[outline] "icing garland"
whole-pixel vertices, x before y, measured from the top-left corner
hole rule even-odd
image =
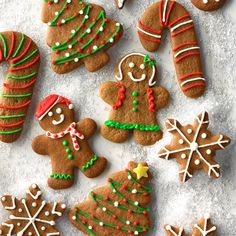
[[[85,171],[91,167],[99,158],[97,155],[94,155],[91,159],[91,160],[86,163],[87,164],[82,167],[82,171]]]
[[[17,71],[23,71],[35,65],[40,59],[39,50],[35,49],[32,53],[29,54],[30,49],[31,50],[33,42],[32,39],[29,39],[29,42],[24,51],[19,55],[20,51],[26,42],[25,36],[23,33],[20,41],[18,45],[16,45],[16,40],[14,31],[11,35],[11,45],[8,51],[7,41],[1,32],[0,34],[0,39],[3,45],[3,53],[1,48],[0,51],[0,61],[5,60],[11,60],[10,63],[9,73]],[[18,82],[18,86],[13,86],[7,83],[3,84],[5,91],[13,90],[14,91],[22,90],[33,86],[36,81],[36,77],[38,73],[37,71],[34,71],[27,74],[19,76],[8,74],[6,78],[24,82],[24,85],[20,85]],[[5,104],[0,104],[0,108],[7,110],[18,110],[22,108],[28,107],[31,101],[30,100],[26,102],[25,98],[29,99],[32,95],[32,93],[28,93],[18,94],[14,92],[11,92],[6,94],[0,94],[1,97],[8,99],[22,99],[23,103],[18,105],[12,106]],[[6,124],[0,124],[0,128],[16,128],[14,129],[5,131],[0,131],[0,135],[9,135],[21,132],[22,130],[21,126],[22,126],[25,120],[21,120],[14,123]],[[4,115],[0,115],[0,119],[12,119],[24,117],[27,115],[25,114]],[[34,58],[32,62],[25,65],[21,67],[16,67],[32,59]],[[25,80],[30,80],[26,85]],[[15,52],[13,54],[14,48],[16,48]]]
[[[114,186],[115,185],[124,190],[130,191],[131,188],[122,185],[122,184],[115,181],[109,178],[109,181],[112,192],[116,194],[120,198],[121,198],[124,203],[129,203],[134,209],[128,207],[117,202],[117,201],[113,202],[109,196],[105,197],[99,195],[91,191],[90,194],[92,200],[96,205],[98,207],[106,214],[110,215],[114,219],[121,222],[126,224],[129,227],[125,227],[104,222],[100,220],[93,215],[87,213],[78,208],[76,208],[74,215],[73,214],[72,219],[78,222],[89,234],[94,236],[96,235],[93,231],[93,226],[89,225],[88,227],[86,221],[79,218],[79,214],[86,218],[92,221],[102,227],[107,227],[119,230],[126,232],[130,234],[138,235],[140,233],[148,232],[152,229],[150,227],[141,225],[137,222],[131,222],[116,214],[110,210],[105,207],[101,202],[105,202],[121,210],[127,211],[131,214],[141,214],[145,216],[150,209],[141,207],[138,202],[134,202],[130,200],[125,198]],[[151,194],[151,188],[141,185],[132,175],[131,171],[127,170],[128,179],[144,190],[138,191],[131,191],[134,194]],[[134,228],[131,231],[130,227]]]
[[[160,130],[160,126],[158,125],[151,125],[137,124],[133,124],[123,123],[116,121],[110,120],[106,120],[104,124],[109,127],[115,128],[118,129],[132,130],[135,129],[142,131],[158,131]]]
[[[62,16],[65,10],[71,2],[71,0],[67,0],[61,10],[57,12],[55,18],[47,24],[51,27],[60,27],[69,22],[73,20],[80,15],[83,15],[85,11],[85,15],[80,25],[77,29],[72,29],[71,34],[66,41],[60,43],[58,42],[51,49],[57,53],[76,47],[76,50],[71,53],[66,52],[64,57],[58,58],[52,63],[58,65],[63,64],[67,64],[71,62],[77,62],[81,59],[85,58],[96,53],[100,51],[107,46],[114,43],[115,39],[119,37],[119,32],[121,31],[121,27],[120,23],[116,23],[117,28],[115,32],[111,35],[110,35],[108,39],[101,40],[100,44],[94,45],[92,49],[93,50],[89,49],[85,52],[84,50],[94,43],[99,37],[99,35],[104,29],[109,21],[106,17],[105,11],[101,10],[97,18],[94,18],[93,21],[85,31],[79,35],[78,35],[83,28],[86,22],[89,18],[89,13],[93,7],[90,3],[85,4],[81,1],[78,3],[83,7],[75,14],[65,19],[60,20],[59,18]],[[99,30],[97,30],[93,36],[89,41],[84,43],[83,45],[78,47],[77,44],[83,42],[83,39],[86,35],[91,33],[94,27],[97,23],[102,20]]]

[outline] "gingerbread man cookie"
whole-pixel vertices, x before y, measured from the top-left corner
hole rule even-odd
[[[216,234],[216,230],[217,230],[216,226],[212,224],[211,220],[209,215],[206,215],[198,221],[198,223],[193,225],[193,231],[192,236],[215,236]],[[170,225],[165,225],[164,227],[166,231],[167,236],[187,236],[183,228],[180,228],[174,227]]]
[[[88,118],[82,120],[77,123],[74,122],[74,111],[72,103],[67,99],[58,95],[50,95],[43,100],[39,105],[36,112],[36,116],[40,125],[46,132],[44,135],[40,135],[33,139],[32,147],[35,152],[41,155],[50,155],[52,166],[52,173],[49,178],[48,181],[49,186],[54,189],[60,189],[69,188],[74,182],[74,169],[79,168],[83,174],[90,178],[96,177],[104,171],[107,162],[105,158],[97,156],[89,146],[88,139],[92,137],[96,131],[97,126],[94,120]]]
[[[20,236],[49,236],[60,235],[60,233],[56,230],[55,225],[55,220],[62,216],[66,208],[65,204],[55,202],[53,203],[48,203],[44,200],[42,200],[42,192],[36,184],[32,184],[30,188],[26,192],[26,198],[19,200],[15,196],[6,195],[1,197],[1,201],[5,209],[11,212],[8,220],[0,225],[0,236],[11,236],[15,235]]]
[[[200,48],[195,31],[194,24],[189,12],[179,3],[174,0],[162,0],[156,3],[147,8],[140,20],[137,27],[140,40],[144,48],[149,51],[153,52],[158,50],[161,42],[163,31],[167,28],[170,32],[173,54],[173,60],[179,85],[183,93],[187,96],[192,98],[196,98],[204,94],[206,84],[201,64],[200,52]]]
[[[52,48],[52,54],[51,58],[52,62],[52,68],[55,72],[60,74],[67,73],[79,67],[83,64],[85,64],[86,69],[91,72],[97,71],[106,65],[109,61],[109,56],[106,52],[109,48],[116,44],[123,33],[123,29],[120,23],[114,21],[107,18],[105,11],[103,8],[97,5],[88,3],[78,0],[44,0],[43,4],[42,19],[43,23],[48,23],[49,28],[47,36],[47,44]]]
[[[108,180],[108,185],[95,189],[89,193],[88,199],[78,204],[70,210],[69,219],[78,229],[87,235],[96,236],[106,236],[110,235],[114,236],[135,235],[143,235],[151,231],[151,224],[149,216],[150,209],[148,205],[151,201],[151,195],[152,189],[146,185],[152,177],[147,164],[145,163],[140,163],[130,162],[127,169],[122,171],[112,174]]]
[[[179,164],[181,169],[179,173],[180,178],[183,183],[192,177],[195,170],[204,169],[206,173],[210,176],[217,178],[220,176],[220,166],[215,162],[214,158],[217,150],[221,150],[230,144],[230,138],[222,134],[218,135],[213,135],[208,128],[209,123],[208,112],[204,112],[197,116],[193,125],[188,125],[182,126],[178,121],[174,119],[170,119],[166,121],[166,126],[168,130],[173,136],[171,144],[164,147],[159,153],[159,157],[167,160],[175,158]]]
[[[226,0],[191,0],[191,1],[194,5],[195,6],[199,9],[205,11],[213,11],[217,10],[223,6],[225,4]]]
[[[33,40],[24,34],[19,32],[4,32],[0,33],[0,63],[7,61],[9,63],[9,67],[0,96],[0,140],[7,143],[11,143],[15,141],[20,137],[27,114],[28,108],[31,102],[31,97],[32,99],[34,85],[37,79],[40,62],[40,55],[38,47],[33,41]]]
[[[148,56],[140,53],[132,53],[125,56],[118,65],[115,70],[115,77],[118,83],[109,81],[105,82],[100,88],[100,96],[105,102],[112,106],[112,110],[108,119],[103,126],[101,130],[102,135],[107,139],[114,142],[119,143],[125,142],[129,137],[130,132],[133,132],[134,136],[136,142],[142,145],[152,145],[162,138],[162,132],[156,118],[156,112],[167,105],[169,101],[169,94],[165,88],[159,86],[155,87],[157,80],[157,70],[155,64],[155,60]]]

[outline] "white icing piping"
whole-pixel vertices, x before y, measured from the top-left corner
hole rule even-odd
[[[153,34],[146,31],[142,29],[138,26],[137,27],[138,31],[139,31],[143,33],[152,37],[160,39],[162,36],[158,34]]]
[[[193,20],[190,20],[180,23],[177,25],[171,28],[171,32],[173,32],[177,29],[182,26],[193,22]]]
[[[42,120],[52,108],[56,105],[59,100],[60,97],[58,97],[58,98],[53,104],[42,116],[38,118],[38,120]]]
[[[197,46],[196,47],[192,47],[181,50],[173,56],[176,58],[177,58],[177,57],[185,52],[194,50],[199,49],[201,48]]]
[[[65,117],[63,113],[62,115],[61,113],[60,118],[57,122],[57,120],[53,120],[52,123],[52,124],[56,126],[57,125],[62,124],[60,123],[64,122]]]
[[[205,81],[205,79],[200,77],[196,78],[194,78],[187,80],[182,83],[181,82],[181,87],[188,83],[195,81],[196,81],[200,80]]]
[[[140,56],[145,57],[145,54],[139,53],[131,53],[127,55],[120,61],[119,66],[119,76],[115,75],[115,78],[120,81],[123,79],[123,73],[121,67],[123,63],[128,57],[133,56]],[[151,78],[149,80],[149,86],[152,86],[156,84],[156,80],[155,82],[154,79],[156,73],[156,69],[154,65],[152,67],[153,70]]]
[[[12,210],[16,208],[15,199],[15,197],[13,196],[11,196],[12,204],[12,206],[5,206],[5,210],[6,209]]]

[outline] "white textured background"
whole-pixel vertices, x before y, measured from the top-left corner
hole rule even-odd
[[[109,167],[103,175],[91,181],[78,172],[76,184],[71,189],[62,191],[54,191],[47,187],[47,176],[51,173],[49,158],[37,155],[31,149],[31,139],[42,132],[34,116],[35,107],[43,98],[51,93],[58,93],[71,99],[77,109],[77,120],[81,117],[90,117],[96,120],[100,126],[107,117],[110,109],[98,96],[98,87],[104,80],[114,80],[113,68],[121,56],[132,51],[138,51],[145,52],[142,48],[136,35],[135,25],[139,17],[153,0],[128,0],[125,8],[121,11],[116,10],[113,0],[90,0],[94,3],[99,3],[106,6],[108,16],[125,23],[125,35],[119,44],[110,50],[111,60],[110,64],[97,73],[92,74],[88,73],[82,68],[63,76],[55,74],[50,68],[50,50],[45,43],[46,32],[47,26],[40,22],[41,6],[41,0],[0,0],[0,31],[13,30],[21,31],[33,38],[40,48],[42,55],[42,63],[40,76],[34,92],[34,97],[22,137],[15,143],[8,145],[0,143],[0,195],[8,193],[23,197],[28,186],[33,183],[39,184],[45,194],[47,201],[63,200],[68,206],[73,206],[75,202],[85,199],[90,189],[103,184],[110,173],[124,168],[129,160],[146,161],[150,164],[154,177],[152,184],[154,190],[153,199],[153,232],[149,235],[156,236],[164,236],[163,224],[168,223],[183,226],[189,231],[192,224],[205,213],[210,213],[215,223],[218,227],[218,236],[236,236],[236,160],[235,156],[236,148],[234,141],[236,130],[235,124],[236,120],[236,61],[236,0],[228,0],[228,4],[222,9],[214,13],[204,13],[193,7],[189,0],[181,1],[193,15],[202,47],[202,56],[208,83],[207,92],[204,97],[196,100],[191,100],[183,96],[177,85],[174,68],[171,59],[170,41],[168,33],[164,38],[165,44],[163,44],[159,52],[153,55],[157,58],[160,75],[159,83],[168,89],[172,97],[171,105],[158,113],[158,118],[163,128],[165,119],[169,117],[175,117],[184,122],[191,122],[198,113],[205,109],[210,113],[212,131],[228,134],[233,140],[231,146],[219,153],[217,158],[222,168],[222,177],[217,180],[210,179],[202,172],[195,174],[193,179],[184,184],[180,183],[178,179],[178,164],[174,161],[167,161],[157,158],[157,153],[162,146],[170,140],[170,136],[165,132],[164,139],[154,146],[146,148],[137,145],[132,141],[121,145],[108,142],[97,134],[91,143],[97,154],[107,157],[110,163]],[[83,235],[68,222],[66,215],[58,221],[58,228],[64,236]],[[1,206],[0,211],[0,222],[4,221],[8,215]],[[3,81],[7,65],[3,65],[0,73]]]

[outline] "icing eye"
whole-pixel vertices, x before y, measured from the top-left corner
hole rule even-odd
[[[133,67],[135,66],[133,62],[131,62],[130,64],[129,62],[129,67],[131,68],[135,68]]]
[[[50,111],[48,114],[49,117],[52,117],[53,116],[53,112]]]
[[[140,67],[140,69],[143,69],[141,70],[145,69],[145,65],[143,64],[141,64]]]
[[[61,108],[57,108],[56,111],[57,114],[61,114],[62,113],[62,109]]]

